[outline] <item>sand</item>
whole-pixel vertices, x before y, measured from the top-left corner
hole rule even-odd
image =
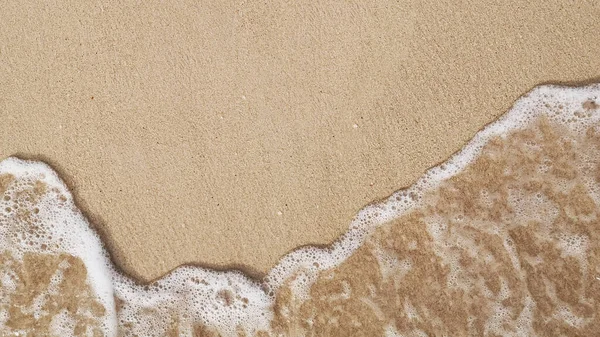
[[[61,174],[75,195],[77,202],[103,236],[115,262],[127,273],[141,280],[151,280],[184,263],[195,263],[220,268],[238,267],[257,277],[271,268],[283,254],[302,244],[326,244],[345,231],[356,212],[365,205],[410,184],[429,167],[447,158],[485,125],[507,110],[518,97],[539,83],[583,83],[600,81],[599,6],[591,1],[571,4],[561,1],[507,1],[502,4],[485,4],[479,1],[410,1],[399,2],[315,3],[309,1],[257,3],[241,2],[150,1],[129,5],[104,2],[60,2],[50,5],[27,2],[0,5],[0,158],[11,156],[45,161]]]

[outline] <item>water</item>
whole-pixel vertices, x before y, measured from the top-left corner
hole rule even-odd
[[[0,331],[1,335],[112,336],[474,336],[594,335],[600,328],[600,106],[600,85],[576,88],[541,86],[519,99],[510,111],[478,133],[463,149],[439,166],[431,169],[411,187],[397,192],[382,202],[364,207],[351,223],[348,231],[327,249],[301,248],[283,257],[264,280],[253,280],[238,272],[220,272],[194,267],[181,267],[150,285],[140,285],[120,273],[112,264],[102,242],[73,202],[72,195],[53,170],[43,163],[9,158],[0,163]]]

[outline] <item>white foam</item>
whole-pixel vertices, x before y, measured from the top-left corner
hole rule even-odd
[[[39,203],[34,205],[22,204],[17,207],[31,208],[35,207],[40,210],[34,216],[40,229],[32,234],[25,231],[16,234],[21,235],[21,240],[14,240],[8,225],[12,210],[15,206],[13,203],[14,197],[9,200],[4,199],[0,200],[0,209],[5,211],[4,217],[0,219],[0,251],[9,250],[18,259],[26,252],[51,253],[57,254],[66,253],[81,258],[87,269],[89,283],[101,304],[107,309],[103,322],[104,332],[107,336],[115,336],[117,330],[115,305],[114,305],[111,264],[107,254],[98,236],[91,228],[88,222],[74,205],[72,197],[67,188],[49,166],[40,162],[26,161],[15,158],[9,158],[0,162],[0,174],[12,174],[18,183],[34,183],[38,181],[44,182],[51,191],[48,195],[43,196]],[[62,195],[65,199],[63,207],[57,203],[58,195]],[[4,195],[9,195],[14,191],[8,190]],[[42,250],[42,245],[46,246],[48,250]],[[11,224],[20,223],[13,220]]]
[[[69,316],[66,310],[62,310],[59,314],[53,317],[51,323],[51,328],[53,332],[56,336],[70,336],[74,335],[74,329],[76,323],[74,319]]]

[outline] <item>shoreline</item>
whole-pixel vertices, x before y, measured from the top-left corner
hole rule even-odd
[[[106,4],[6,5],[0,13],[1,32],[0,75],[0,159],[13,155],[33,159],[43,159],[57,169],[76,196],[78,205],[107,239],[107,245],[121,269],[140,280],[149,281],[185,263],[196,262],[217,268],[238,267],[258,277],[267,273],[284,254],[301,245],[330,243],[345,231],[359,208],[410,184],[425,171],[461,148],[476,132],[506,111],[514,100],[534,86],[553,80],[594,80],[600,75],[600,48],[593,33],[600,29],[597,9],[592,3],[566,7],[562,2],[510,1],[492,5],[471,0],[461,3],[409,1],[396,2],[366,1],[356,5],[305,1],[292,4],[277,1],[272,3],[202,2],[178,0],[171,5],[150,1],[129,6]]]
[[[598,285],[592,268],[600,257],[597,225],[599,168],[592,159],[600,155],[600,104],[600,83],[577,87],[541,85],[521,97],[506,113],[473,136],[469,142],[440,165],[430,168],[410,187],[396,191],[384,201],[361,208],[346,232],[327,248],[303,247],[286,254],[264,279],[257,281],[239,271],[217,271],[183,265],[148,285],[138,283],[111,265],[109,252],[82,212],[75,206],[72,193],[52,168],[45,163],[9,158],[0,162],[1,217],[0,244],[5,249],[0,258],[10,262],[2,269],[17,276],[2,289],[8,293],[9,302],[23,297],[29,287],[47,289],[48,294],[30,298],[43,298],[59,294],[72,302],[49,303],[55,317],[73,312],[77,316],[78,310],[61,311],[61,305],[92,307],[95,318],[86,322],[111,334],[154,335],[179,334],[208,329],[227,335],[246,333],[260,335],[279,334],[294,335],[301,331],[336,331],[335,336],[358,330],[381,336],[386,330],[407,332],[422,327],[409,324],[428,324],[427,331],[514,331],[555,331],[545,325],[551,317],[553,324],[578,331],[595,331],[598,293],[588,290]],[[590,305],[576,315],[556,316],[553,310],[537,309],[537,303],[546,303],[553,295],[564,301],[550,304],[561,313],[567,304],[569,312],[581,305],[581,297],[572,295],[573,291],[590,296]],[[26,329],[38,329],[30,324],[32,313],[13,311],[2,331],[26,324]],[[533,282],[541,274],[556,286],[556,294],[546,293],[547,285]],[[68,329],[48,320],[39,320],[43,329]],[[422,321],[410,314],[417,311],[441,318]],[[86,294],[67,288],[63,284],[78,284]],[[340,314],[355,318],[331,324]],[[498,322],[498,313],[517,311]],[[585,318],[582,324],[574,325],[569,322]],[[577,279],[575,286],[565,280]]]
[[[145,280],[138,275],[132,274],[121,266],[122,262],[118,260],[119,252],[115,252],[109,235],[106,226],[99,215],[91,215],[72,186],[71,178],[67,175],[53,162],[43,156],[24,156],[19,154],[10,157],[32,163],[40,162],[46,165],[57,174],[60,180],[64,183],[71,194],[75,205],[89,224],[92,230],[98,234],[103,247],[107,252],[110,259],[119,272],[139,285],[148,285],[166,278],[178,269],[187,267],[204,269],[212,272],[223,273],[239,273],[250,281],[259,285],[264,283],[266,278],[277,270],[285,259],[290,259],[306,249],[314,249],[329,252],[345,238],[351,231],[354,220],[350,222],[346,230],[329,243],[316,245],[311,243],[298,246],[287,252],[280,257],[275,265],[265,272],[254,270],[249,266],[239,265],[221,266],[198,262],[183,263],[155,278],[150,280]],[[560,89],[582,90],[600,86],[600,77],[588,80],[573,82],[551,82],[535,86],[514,101],[508,111],[502,114],[498,118],[479,129],[461,148],[454,152],[447,158],[428,168],[412,183],[396,190],[387,196],[379,198],[361,207],[353,218],[354,219],[371,209],[378,209],[392,200],[395,196],[411,190],[427,175],[452,161],[473,146],[475,137],[479,137],[485,131],[496,125],[503,123],[509,113],[519,102],[527,99],[531,93],[541,88]]]

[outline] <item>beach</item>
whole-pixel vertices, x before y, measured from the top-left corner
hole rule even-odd
[[[189,1],[0,3],[0,335],[118,336],[499,336],[591,335],[600,330],[600,49],[600,6],[593,2],[537,1],[423,1],[301,2]]]
[[[238,268],[259,279],[287,252],[307,244],[329,244],[345,231],[360,208],[414,182],[425,171],[461,148],[475,133],[510,108],[514,101],[539,83],[583,84],[594,82],[600,77],[598,5],[586,1],[571,6],[560,1],[508,1],[498,6],[476,1],[323,3],[173,2],[150,1],[138,4],[61,2],[51,6],[28,2],[0,5],[0,158],[12,156],[44,161],[57,171],[73,193],[75,201],[100,234],[114,261],[123,271],[141,281],[153,280],[182,264],[197,264],[221,269]]]

